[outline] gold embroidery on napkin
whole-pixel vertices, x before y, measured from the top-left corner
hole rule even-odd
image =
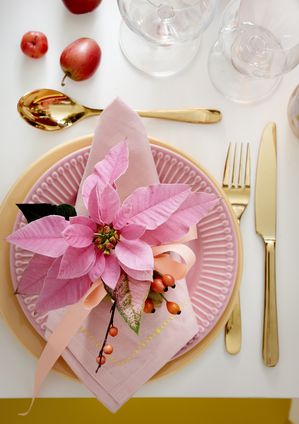
[[[142,350],[148,346],[149,344],[153,339],[155,337],[162,332],[164,328],[166,328],[169,324],[174,318],[173,316],[169,317],[169,318],[162,322],[162,324],[151,332],[147,337],[140,342],[137,346],[126,358],[119,360],[118,360],[111,358],[111,362],[115,365],[122,366],[126,364],[132,360],[137,357],[141,350]]]
[[[86,337],[93,343],[96,348],[100,349],[102,345],[98,341],[94,335],[88,331],[85,327],[82,327],[78,330],[82,333],[85,334]]]
[[[166,328],[174,318],[174,316],[171,316],[162,322],[160,326],[155,328],[150,334],[140,341],[134,350],[125,358],[119,360],[115,359],[114,360],[112,356],[108,361],[118,366],[122,366],[129,362],[138,356],[141,350],[142,350],[148,346],[150,342]],[[94,345],[97,349],[101,349],[101,344],[93,334],[88,330],[84,327],[81,327],[79,331],[85,335]]]

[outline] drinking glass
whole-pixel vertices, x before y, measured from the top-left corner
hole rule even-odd
[[[293,69],[299,62],[299,0],[233,0],[228,5],[224,13],[218,40],[211,50],[208,63],[210,79],[216,88],[224,95],[234,101],[242,103],[251,103],[262,99],[270,95],[278,85],[282,75]]]
[[[299,139],[299,83],[292,93],[288,103],[288,108],[287,110],[289,123],[292,130],[295,136]]]
[[[200,36],[212,19],[215,11],[216,0],[118,0],[119,9],[123,19],[120,28],[120,46],[124,55],[132,65],[148,74],[156,76],[168,76],[176,73],[188,66],[197,53],[200,43]]]

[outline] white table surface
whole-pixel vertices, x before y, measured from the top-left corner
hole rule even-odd
[[[298,242],[298,222],[299,142],[291,132],[287,122],[286,109],[289,96],[299,81],[299,67],[285,76],[277,91],[268,100],[253,106],[242,106],[229,102],[217,92],[210,83],[207,71],[208,51],[217,37],[220,16],[226,1],[221,1],[216,17],[204,35],[199,55],[190,67],[179,75],[165,79],[154,79],[136,71],[126,61],[118,48],[118,30],[120,19],[116,1],[104,0],[101,6],[91,14],[78,16],[70,14],[59,1],[11,0],[1,4],[0,25],[1,37],[1,138],[0,171],[0,201],[17,178],[31,163],[53,147],[93,131],[96,118],[92,118],[61,132],[47,133],[33,129],[20,119],[16,110],[17,99],[27,91],[44,87],[60,89],[62,74],[59,64],[60,53],[67,44],[83,35],[93,37],[100,43],[103,53],[101,66],[92,79],[78,83],[68,80],[64,91],[84,104],[96,107],[108,105],[117,95],[134,108],[156,108],[204,106],[218,108],[224,113],[224,119],[219,125],[202,126],[144,119],[148,134],[183,149],[202,164],[220,181],[228,142],[250,142],[252,157],[252,186],[254,187],[256,160],[261,132],[266,123],[273,120],[277,123],[278,137],[278,216],[277,247],[277,286],[280,340],[280,361],[276,368],[265,368],[261,356],[262,331],[264,254],[262,240],[255,234],[254,219],[254,201],[251,202],[242,220],[245,259],[241,293],[242,300],[243,340],[241,353],[235,357],[224,353],[223,332],[205,352],[175,374],[147,384],[138,391],[136,397],[299,397],[299,348],[298,325],[299,321]],[[30,397],[36,361],[17,340],[4,321],[0,318],[0,397]],[[90,393],[79,383],[52,372],[43,388],[41,397],[89,397]],[[20,38],[27,30],[41,30],[48,36],[49,51],[43,59],[35,61],[24,56],[19,49]]]

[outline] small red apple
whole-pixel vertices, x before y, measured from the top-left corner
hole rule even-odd
[[[67,9],[71,12],[75,14],[82,14],[90,12],[97,8],[101,2],[101,0],[62,0]]]
[[[25,55],[26,55],[32,58],[37,59],[43,56],[48,50],[48,41],[46,35],[41,32],[37,31],[27,31],[23,36],[20,45],[21,49]]]
[[[80,81],[85,80],[89,78],[94,74],[100,63],[101,57],[101,51],[100,47],[96,41],[90,38],[81,38],[76,40],[70,44],[65,48],[61,54],[60,59],[60,65],[65,74],[61,84],[64,85],[64,80],[67,76],[76,81]]]

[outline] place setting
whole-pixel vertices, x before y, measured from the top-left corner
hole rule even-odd
[[[276,122],[266,120],[260,130],[259,150],[257,157],[244,129],[238,140],[225,138],[225,153],[218,179],[181,146],[176,148],[170,139],[162,140],[146,131],[145,119],[161,120],[166,129],[172,125],[211,129],[224,122],[227,112],[223,106],[199,104],[180,108],[135,108],[120,97],[112,98],[108,105],[84,106],[65,86],[68,80],[90,82],[105,58],[96,40],[81,37],[63,49],[59,63],[64,73],[60,89],[35,87],[16,99],[17,119],[33,132],[48,133],[54,139],[59,132],[92,117],[96,117],[93,133],[70,139],[39,157],[11,187],[1,205],[1,256],[0,311],[10,329],[36,359],[31,403],[20,415],[29,415],[52,369],[82,383],[108,410],[115,413],[148,381],[166,377],[200,357],[222,333],[225,355],[237,363],[242,357],[243,344],[246,339],[242,318],[246,306],[241,288],[245,283],[243,270],[249,257],[243,241],[244,216],[264,245],[263,319],[260,323],[262,338],[255,341],[260,350],[260,362],[266,370],[280,365],[279,306],[276,283],[276,274],[278,132]],[[283,5],[274,1],[269,15],[266,1],[232,0],[222,14],[217,40],[212,47],[206,64],[212,88],[242,108],[244,104],[253,105],[273,94],[284,74],[297,66],[299,34],[293,20],[274,22],[279,13],[285,17]],[[121,23],[119,31],[119,49],[132,67],[132,72],[142,72],[154,81],[175,75],[191,67],[205,40],[203,35],[218,12],[218,1],[187,0],[117,0]],[[42,33],[26,33],[21,42],[21,49],[30,61],[48,54],[48,41]],[[75,15],[95,14],[103,5],[97,1],[89,10],[68,0],[60,3],[67,13]],[[296,135],[298,125],[298,87],[290,98],[288,110],[289,124]],[[294,15],[299,12],[299,5],[293,0],[288,0]]]

